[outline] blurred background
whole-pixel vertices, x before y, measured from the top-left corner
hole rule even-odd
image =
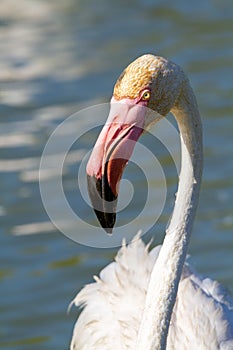
[[[41,202],[38,181],[38,168],[42,151],[50,134],[66,117],[86,106],[108,101],[111,96],[114,83],[125,66],[139,55],[150,52],[167,57],[182,66],[188,75],[196,94],[203,120],[205,161],[204,177],[199,208],[190,248],[193,264],[198,271],[223,283],[233,293],[233,140],[232,71],[233,61],[232,28],[233,5],[230,0],[216,0],[188,2],[184,0],[172,1],[135,1],[53,0],[1,0],[0,5],[0,104],[0,190],[1,196],[0,207],[1,231],[0,240],[1,258],[0,271],[0,312],[1,316],[0,337],[0,348],[12,350],[41,349],[68,349],[73,327],[78,311],[74,309],[67,315],[66,311],[71,300],[84,284],[90,282],[95,274],[113,258],[117,249],[98,249],[86,247],[73,242],[58,232],[50,222]],[[161,242],[172,208],[177,177],[171,161],[162,148],[158,150],[169,185],[166,205],[160,219],[155,226],[145,237],[146,242],[154,233],[156,245]],[[67,165],[64,180],[67,196],[74,206],[82,206],[78,198],[74,198],[77,166],[86,150],[92,146],[97,135],[93,133],[90,141],[76,145],[76,152]],[[94,215],[88,207],[84,209],[84,216]],[[137,231],[138,227],[132,227],[132,231]]]

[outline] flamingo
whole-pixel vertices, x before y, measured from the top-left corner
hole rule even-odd
[[[116,204],[121,176],[129,158],[133,151],[134,144],[143,132],[154,122],[153,115],[148,112],[148,107],[164,117],[171,111],[177,122],[180,133],[181,145],[181,168],[177,195],[173,212],[162,246],[158,246],[150,251],[138,235],[129,245],[123,244],[113,262],[103,269],[93,283],[86,285],[78,294],[73,301],[75,305],[83,308],[74,328],[70,349],[75,350],[105,350],[109,349],[124,350],[166,350],[177,349],[202,350],[233,349],[233,301],[222,286],[217,282],[199,275],[190,265],[186,257],[198,200],[202,173],[202,130],[201,121],[195,97],[187,77],[180,67],[167,59],[150,54],[146,54],[138,58],[127,67],[120,76],[115,85],[108,119],[101,132],[87,164],[87,173],[89,194],[95,211],[101,225],[108,233],[112,232],[116,217]]]

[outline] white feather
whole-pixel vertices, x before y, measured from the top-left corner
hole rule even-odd
[[[135,348],[136,341],[145,302],[146,293],[151,271],[160,251],[160,245],[149,252],[142,240],[138,238],[127,246],[123,246],[118,252],[114,262],[105,267],[100,273],[100,277],[95,282],[84,287],[75,298],[72,303],[80,307],[84,307],[75,326],[71,346],[71,350],[111,350],[126,350]],[[179,285],[177,297],[169,329],[167,344],[167,350],[177,349],[182,350],[218,350],[233,350],[233,302],[219,283],[210,279],[199,276],[186,261]]]

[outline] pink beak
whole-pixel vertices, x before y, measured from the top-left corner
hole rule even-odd
[[[111,101],[111,106],[108,118],[98,138],[91,155],[86,168],[89,194],[94,210],[101,225],[108,233],[112,233],[116,218],[117,199],[119,190],[119,184],[125,167],[132,154],[136,142],[144,130],[144,126],[146,110],[145,106],[147,102],[139,101],[136,99],[123,99],[118,101],[113,97]]]

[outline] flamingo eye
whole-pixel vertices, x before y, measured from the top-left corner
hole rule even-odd
[[[151,94],[149,90],[148,90],[144,91],[144,93],[142,94],[142,98],[141,99],[145,101],[148,101],[150,99],[151,95]]]

